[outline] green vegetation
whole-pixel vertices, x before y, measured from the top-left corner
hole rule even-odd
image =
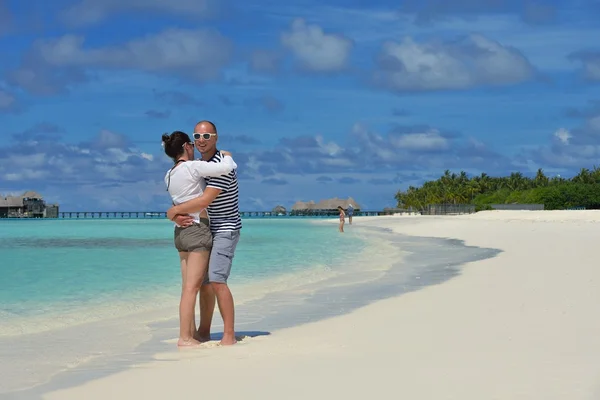
[[[420,188],[411,186],[405,192],[399,191],[395,196],[399,208],[413,208],[421,211],[429,204],[476,204],[476,211],[490,209],[490,204],[544,204],[546,209],[550,210],[583,207],[587,209],[600,209],[600,167],[595,167],[591,170],[584,168],[575,176],[570,179],[559,177],[548,178],[540,168],[534,178],[529,178],[518,172],[513,173],[507,177],[491,177],[484,173],[478,176],[470,177],[463,171],[459,174],[451,173],[448,169],[438,180],[425,182]]]

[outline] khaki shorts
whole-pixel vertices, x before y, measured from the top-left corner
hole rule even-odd
[[[174,241],[176,249],[180,252],[189,252],[210,251],[212,247],[212,235],[209,226],[209,220],[205,218],[201,218],[199,223],[195,223],[187,227],[175,227],[174,236]]]

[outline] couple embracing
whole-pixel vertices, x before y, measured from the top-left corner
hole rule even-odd
[[[180,258],[182,278],[182,290],[179,310],[180,322],[179,347],[195,347],[210,339],[210,330],[214,309],[217,302],[224,324],[222,345],[231,345],[236,343],[234,327],[234,301],[227,283],[242,225],[239,210],[236,165],[229,152],[217,150],[218,135],[216,125],[209,121],[201,121],[194,128],[193,139],[180,130],[162,136],[165,153],[172,158],[174,163],[165,176],[165,183],[174,205],[167,211],[167,217],[175,223],[174,242]],[[200,292],[200,325],[196,329],[195,312],[195,303]],[[202,154],[202,160],[194,160],[194,147]]]

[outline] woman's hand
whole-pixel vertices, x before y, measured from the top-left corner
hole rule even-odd
[[[232,155],[229,151],[221,150],[222,155],[224,156],[228,156],[232,157]]]

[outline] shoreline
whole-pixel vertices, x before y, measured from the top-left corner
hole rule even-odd
[[[388,218],[370,222],[367,218],[356,223],[390,229],[401,234],[462,240],[469,246],[492,247],[502,250],[497,256],[463,264],[459,277],[398,296],[374,302],[338,316],[281,330],[268,337],[258,337],[234,347],[197,352],[165,352],[157,354],[152,362],[74,387],[45,394],[42,398],[50,400],[125,398],[141,397],[153,399],[193,395],[202,384],[202,395],[235,398],[258,392],[264,398],[363,398],[368,395],[388,398],[463,399],[594,399],[600,397],[600,360],[595,356],[600,350],[600,324],[595,317],[596,304],[600,303],[600,275],[592,254],[600,228],[600,213],[574,211],[576,214],[507,213],[452,217]]]
[[[253,342],[274,332],[348,313],[375,300],[395,296],[394,288],[388,288],[384,291],[375,292],[372,285],[374,281],[385,279],[385,275],[394,268],[398,269],[400,251],[396,251],[388,261],[396,263],[384,268],[374,268],[368,271],[360,271],[367,260],[371,261],[390,253],[393,249],[389,248],[376,254],[367,250],[365,255],[355,265],[358,269],[344,271],[340,274],[334,274],[323,281],[298,286],[293,290],[264,293],[253,300],[241,304],[236,327],[239,334],[247,336],[246,341]],[[153,335],[134,349],[136,356],[119,368],[104,367],[105,375],[114,374],[131,366],[153,361],[157,354],[173,352],[173,335],[176,329],[176,318],[148,324],[148,331]],[[36,387],[29,390],[10,393],[17,398],[33,398],[44,393],[103,378],[102,374],[98,375],[93,362],[56,377],[48,383]],[[349,290],[353,290],[355,297],[357,292],[353,288],[358,285],[370,288],[360,295],[360,299],[351,302],[338,309],[329,310],[320,308],[318,303],[313,300],[324,293],[328,296],[348,297]],[[378,228],[359,227],[368,236],[380,236],[393,243],[399,236]],[[436,284],[440,277],[428,276],[424,270],[413,285],[413,291],[429,284]],[[443,280],[452,278],[456,272],[448,270]],[[295,308],[295,317],[286,317],[291,307]],[[215,328],[220,328],[220,320],[215,317]],[[214,347],[214,343],[209,343],[206,347]],[[316,223],[327,223],[327,221],[319,221]],[[269,329],[260,329],[265,326]]]

